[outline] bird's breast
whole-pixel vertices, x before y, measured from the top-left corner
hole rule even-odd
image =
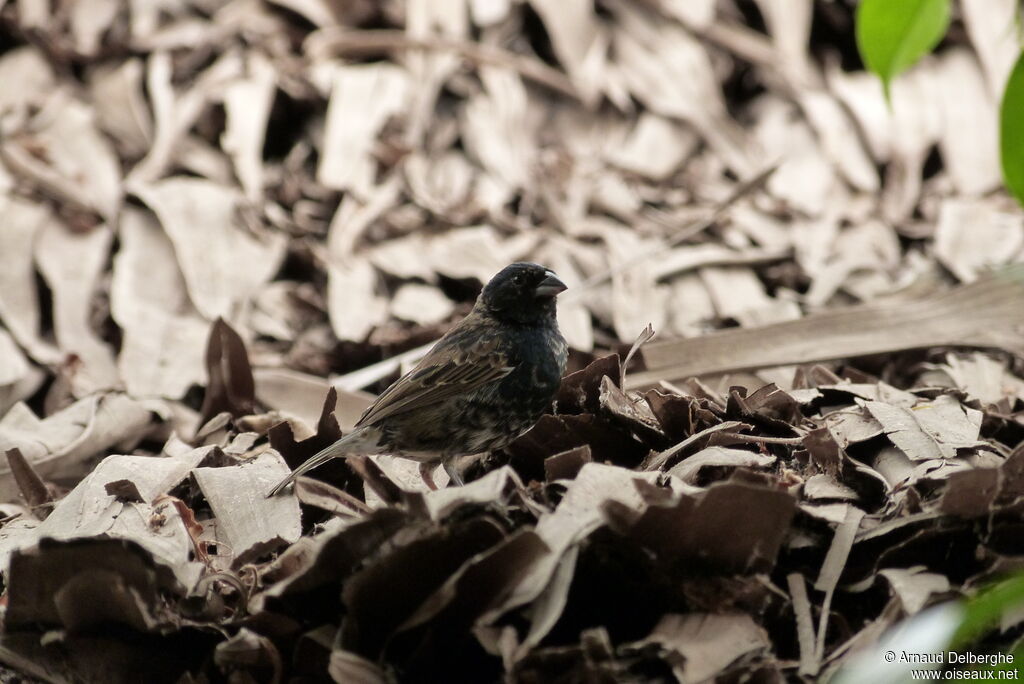
[[[498,389],[500,394],[513,401],[525,402],[530,405],[529,411],[541,411],[548,406],[559,386],[567,357],[567,347],[557,328],[549,329],[529,329],[517,337],[514,352],[517,362],[514,370],[503,380]]]

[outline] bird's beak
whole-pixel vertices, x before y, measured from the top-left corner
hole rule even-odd
[[[538,285],[535,289],[535,296],[539,298],[546,298],[553,297],[566,290],[567,286],[551,271],[547,271],[546,276]]]

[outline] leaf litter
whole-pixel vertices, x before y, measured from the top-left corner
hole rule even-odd
[[[281,681],[293,676],[348,681],[765,680],[824,677],[898,621],[995,578],[1021,556],[1018,510],[1024,491],[1024,364],[1021,359],[1024,229],[1020,212],[998,188],[995,103],[1016,53],[990,4],[963,2],[963,32],[892,84],[891,111],[878,84],[811,29],[846,30],[851,8],[830,2],[794,10],[759,1],[762,26],[742,2],[349,2],[240,0],[161,5],[0,3],[0,207],[0,494],[3,595],[0,663],[43,681]],[[462,459],[466,487],[427,491],[408,462],[383,455],[331,462],[283,497],[265,499],[270,484],[350,428],[373,397],[468,309],[481,284],[505,264],[525,258],[548,264],[571,286],[558,303],[572,363],[550,414],[505,451]],[[1015,625],[985,645],[999,649],[1020,636]]]

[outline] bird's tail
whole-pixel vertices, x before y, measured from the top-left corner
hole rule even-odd
[[[299,477],[332,459],[356,453],[362,453],[368,445],[366,428],[356,430],[344,436],[305,461],[290,474],[271,489],[267,494],[268,498],[277,495],[285,489]]]

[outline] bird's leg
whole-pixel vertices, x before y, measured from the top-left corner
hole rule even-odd
[[[463,486],[465,483],[456,465],[456,459],[453,458],[443,461],[443,466],[445,471],[449,476],[451,483],[457,486]]]
[[[432,473],[437,464],[433,462],[421,462],[419,466],[419,472],[423,480],[427,485],[430,490],[435,491],[438,489],[433,480]]]

